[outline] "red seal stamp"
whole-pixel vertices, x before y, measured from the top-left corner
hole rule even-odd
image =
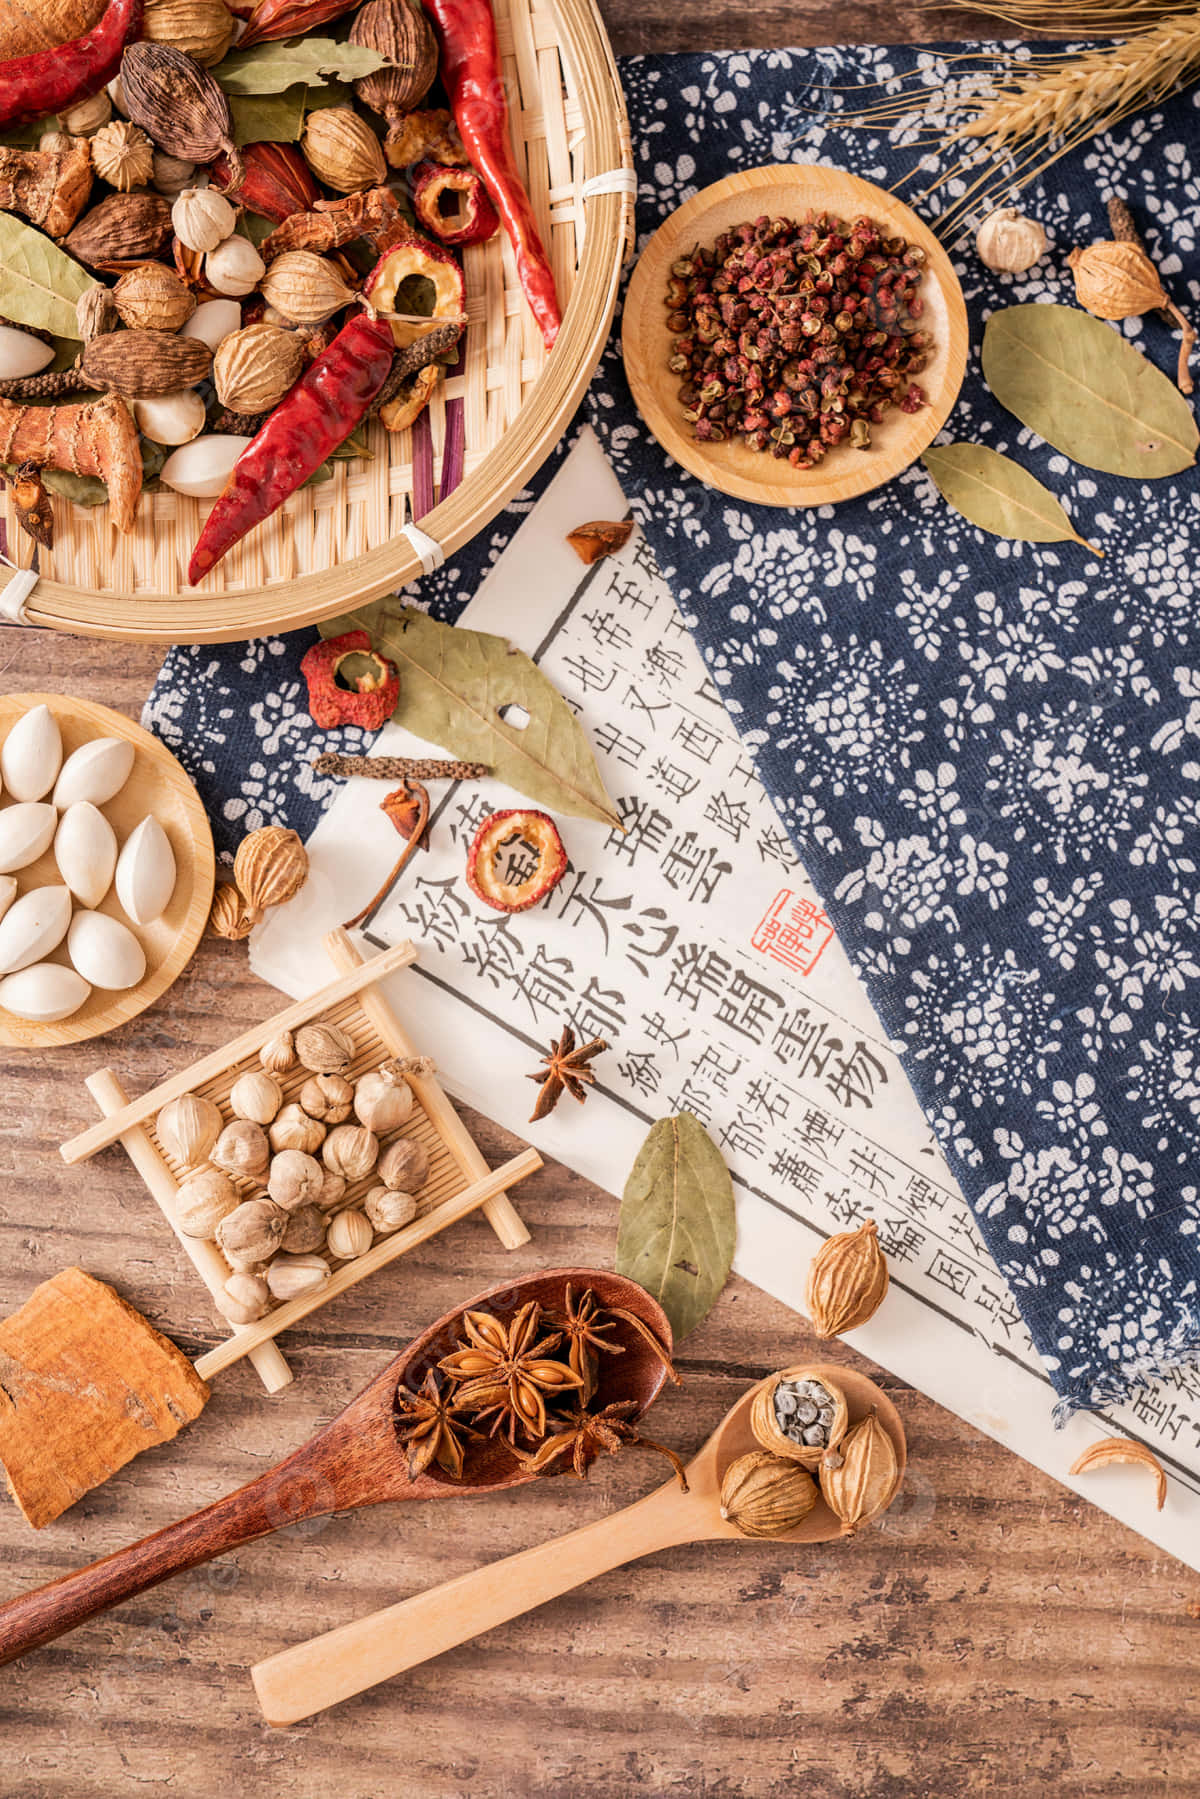
[[[833,926],[819,902],[785,887],[779,891],[753,933],[751,947],[787,968],[803,976],[811,973],[834,934]]]

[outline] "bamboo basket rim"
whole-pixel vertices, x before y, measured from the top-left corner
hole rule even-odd
[[[398,536],[330,569],[263,586],[205,595],[185,589],[177,593],[90,592],[43,576],[24,605],[24,623],[97,638],[162,644],[228,642],[306,627],[412,583],[423,574],[420,557],[404,536]],[[486,460],[417,523],[439,545],[447,560],[483,529],[536,472],[561,437],[586,392],[609,337],[625,261],[634,244],[634,208],[631,194],[606,192],[586,195],[586,223],[576,276],[557,341],[534,388]],[[558,52],[571,73],[588,130],[582,150],[587,179],[621,169],[634,171],[624,94],[597,0],[551,0],[559,32]],[[0,598],[14,575],[6,573]]]

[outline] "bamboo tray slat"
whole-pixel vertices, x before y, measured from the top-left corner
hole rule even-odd
[[[109,506],[86,509],[55,499],[55,549],[40,552],[17,526],[7,490],[2,502],[9,556],[26,568],[37,554],[40,579],[26,605],[27,622],[102,637],[160,642],[217,642],[309,625],[420,578],[420,558],[400,531],[413,516],[415,433],[430,433],[437,504],[418,521],[448,556],[481,530],[548,456],[577,408],[606,344],[625,256],[633,248],[633,199],[628,193],[582,194],[587,179],[633,166],[623,96],[596,0],[493,0],[516,154],[555,273],[564,320],[556,345],[547,353],[516,278],[514,258],[505,233],[464,252],[468,318],[461,372],[439,383],[423,425],[393,434],[374,421],[368,431],[371,458],[336,464],[332,480],[294,495],[269,522],[254,531],[195,589],[185,586],[188,558],[210,504],[164,491],[143,496],[135,532],[121,538],[112,527]],[[461,403],[465,430],[464,476],[449,495],[440,495],[448,407]]]
[[[64,1161],[74,1164],[119,1140],[214,1299],[232,1271],[216,1243],[189,1238],[180,1231],[175,1216],[175,1198],[187,1172],[158,1137],[155,1120],[164,1104],[188,1091],[212,1100],[230,1121],[229,1092],[242,1073],[260,1069],[259,1049],[274,1036],[319,1018],[338,1025],[353,1038],[356,1050],[346,1076],[353,1081],[391,1056],[419,1053],[377,985],[383,978],[416,960],[414,947],[406,942],[365,963],[346,932],[337,929],[326,940],[326,948],[341,976],[316,994],[269,1019],[131,1103],[109,1069],[98,1070],[86,1083],[105,1118],[60,1147]],[[537,1152],[529,1149],[492,1171],[434,1076],[409,1077],[415,1104],[402,1129],[383,1138],[384,1145],[403,1135],[423,1145],[429,1160],[429,1175],[417,1196],[417,1214],[407,1227],[378,1239],[364,1255],[332,1266],[331,1277],[318,1288],[277,1306],[252,1325],[230,1328],[228,1340],[196,1361],[196,1369],[204,1379],[249,1356],[269,1392],[277,1391],[293,1378],[273,1339],[289,1326],[476,1208],[482,1209],[503,1245],[511,1250],[530,1237],[506,1190],[542,1165]],[[310,1071],[298,1066],[276,1076],[285,1105],[295,1101]],[[374,1173],[348,1186],[337,1211],[357,1204],[377,1182]],[[263,1178],[229,1176],[243,1200],[263,1191]]]

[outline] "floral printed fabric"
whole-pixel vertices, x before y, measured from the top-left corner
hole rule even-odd
[[[1200,1348],[1200,881],[1197,871],[1200,784],[1200,506],[1196,473],[1144,485],[1091,474],[1036,440],[989,397],[977,354],[987,312],[1015,301],[1072,299],[1064,251],[1108,233],[1102,199],[1123,194],[1146,221],[1151,251],[1176,297],[1195,311],[1200,287],[1180,272],[1195,256],[1196,98],[1185,95],[1062,160],[1023,202],[1052,233],[1051,255],[1026,277],[991,276],[967,245],[956,256],[971,316],[973,357],[946,439],[979,441],[1015,457],[1064,500],[1081,534],[1105,549],[1104,561],[1075,545],[1032,547],[989,538],[948,509],[919,465],[877,493],[831,510],[770,512],[712,494],[667,459],[639,426],[613,341],[590,396],[590,414],[735,720],[892,1038],[1060,1392],[1063,1408],[1112,1401]],[[859,49],[635,59],[623,63],[639,171],[642,240],[680,201],[733,169],[786,160],[839,164],[887,187],[912,166],[916,153],[875,134],[822,127],[821,110],[858,104],[846,85],[912,75],[935,87],[951,68],[940,53]],[[239,830],[270,817],[310,827],[325,795],[301,760],[311,742],[296,665],[303,641],[172,653],[149,719],[186,757],[214,809]],[[449,618],[518,520],[508,515],[418,595]],[[1164,369],[1173,370],[1177,345],[1155,317],[1118,326]],[[249,762],[232,722],[248,712],[257,748]]]

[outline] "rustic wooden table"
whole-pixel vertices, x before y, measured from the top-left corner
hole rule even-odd
[[[902,1799],[960,1793],[1070,1799],[1200,1795],[1194,1664],[1200,1583],[1194,1574],[885,1373],[870,1369],[904,1411],[912,1468],[904,1501],[863,1539],[801,1555],[765,1544],[684,1548],[628,1568],[300,1728],[274,1733],[262,1722],[246,1672],[251,1661],[326,1628],[614,1509],[660,1481],[656,1458],[599,1464],[587,1486],[559,1480],[480,1508],[383,1507],[284,1532],[151,1592],[0,1674],[0,1794],[28,1799],[165,1790],[189,1799],[330,1799],[622,1799],[635,1793]],[[508,1260],[478,1218],[448,1232],[287,1337],[296,1384],[271,1400],[245,1365],[220,1378],[206,1412],[177,1443],[145,1455],[48,1530],[34,1535],[11,1505],[0,1504],[0,1597],[103,1554],[248,1480],[319,1427],[425,1322],[507,1270],[612,1260],[616,1201],[565,1171],[551,1167],[517,1192],[534,1241]],[[68,1172],[56,1147],[93,1115],[80,1081],[102,1059],[139,1092],[275,1009],[279,996],[250,977],[241,948],[206,943],[165,1002],[103,1043],[7,1062],[0,1119],[0,1315],[17,1308],[37,1281],[74,1262],[113,1284],[192,1355],[216,1338],[209,1303],[119,1150]],[[799,0],[759,7],[687,0],[606,0],[616,50],[913,39],[988,30],[976,19],[883,0]],[[801,1318],[737,1279],[683,1351],[686,1388],[658,1403],[653,1431],[687,1454],[750,1380],[815,1348]],[[0,685],[71,692],[137,714],[158,666],[155,652],[8,629],[0,640]],[[493,1163],[519,1147],[503,1130],[472,1119]],[[866,1366],[835,1344],[820,1355]]]

